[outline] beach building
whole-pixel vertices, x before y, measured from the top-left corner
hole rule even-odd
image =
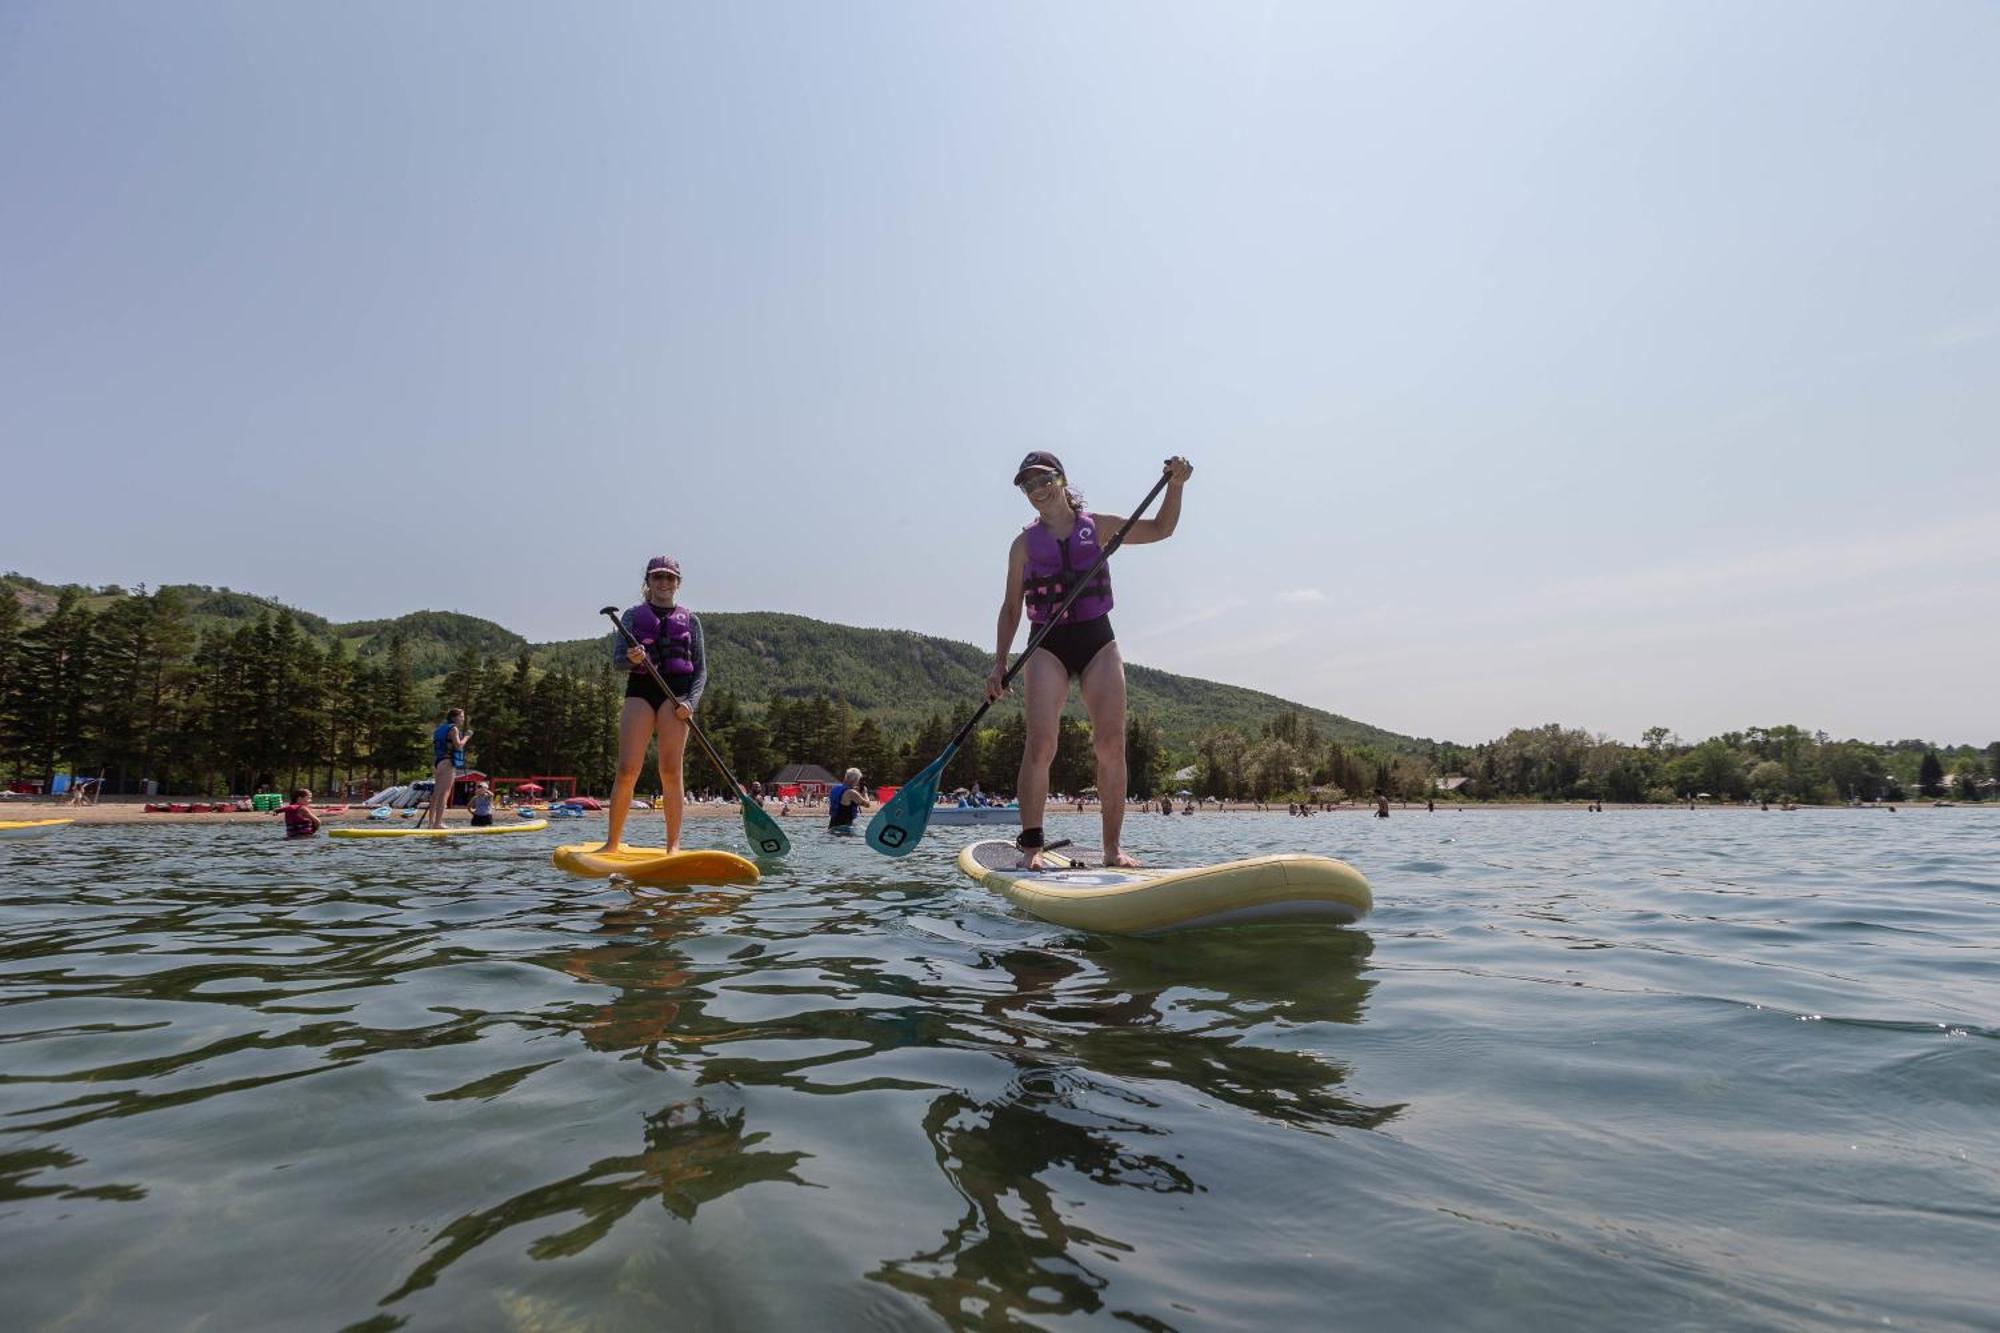
[[[832,787],[840,780],[823,767],[812,764],[791,764],[784,767],[766,783],[766,790],[785,798],[825,798]]]

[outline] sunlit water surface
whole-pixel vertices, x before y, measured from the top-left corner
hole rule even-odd
[[[286,843],[267,827],[73,828],[40,843],[0,845],[0,1285],[8,1328],[886,1328],[1131,1325],[1143,1328],[1995,1327],[2000,1282],[2000,810],[1516,812],[1134,817],[1128,844],[1157,863],[1302,849],[1348,858],[1373,879],[1378,909],[1359,929],[1261,927],[1145,942],[1086,936],[1023,918],[955,873],[952,853],[980,830],[936,830],[902,863],[799,826],[795,856],[754,892],[698,891],[643,900],[551,870],[547,850],[579,829],[449,843]],[[734,821],[705,821],[695,834],[740,846]],[[1064,816],[1055,831],[1086,838],[1095,821]]]

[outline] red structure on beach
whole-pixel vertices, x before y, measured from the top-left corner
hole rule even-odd
[[[534,775],[526,777],[502,778],[493,780],[492,785],[496,788],[512,788],[516,794],[522,793],[524,788],[534,787],[533,795],[553,794],[553,799],[560,800],[577,794],[578,783],[576,777],[569,775]]]

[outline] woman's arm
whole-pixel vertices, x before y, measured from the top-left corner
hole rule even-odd
[[[1010,549],[1005,592],[997,620],[995,662],[987,680],[987,699],[997,700],[1005,691],[1001,684],[1007,668],[1013,640],[1019,626],[1023,604],[1025,569],[1026,533],[1016,537]]]
[[[1172,535],[1177,526],[1181,511],[1183,487],[1194,471],[1186,459],[1177,456],[1166,461],[1166,469],[1169,480],[1159,513],[1151,518],[1142,518],[1133,522],[1123,542],[1130,545],[1146,544],[1163,540]],[[1124,519],[1110,515],[1096,515],[1101,533],[1106,529],[1115,532]]]
[[[691,636],[690,652],[694,670],[692,683],[687,693],[682,697],[682,701],[691,712],[698,708],[706,683],[705,637],[699,618],[691,612],[689,616]]]

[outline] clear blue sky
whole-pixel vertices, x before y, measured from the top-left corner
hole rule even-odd
[[[1874,738],[1994,739],[2000,541],[2000,7],[1985,3],[962,4],[0,3],[0,565],[54,581],[225,583],[345,620],[436,607],[487,616],[538,640],[587,636],[657,550],[680,556],[697,610],[775,609],[990,642],[1008,540],[1029,513],[1007,482],[1023,451],[1055,449],[1097,506],[1129,510],[1171,452],[1197,462],[1179,535],[1117,559],[1118,627],[1130,660],[1270,690],[1404,731],[1470,741],[1553,720],[1631,739],[1654,722],[1688,735],[1783,721]]]

